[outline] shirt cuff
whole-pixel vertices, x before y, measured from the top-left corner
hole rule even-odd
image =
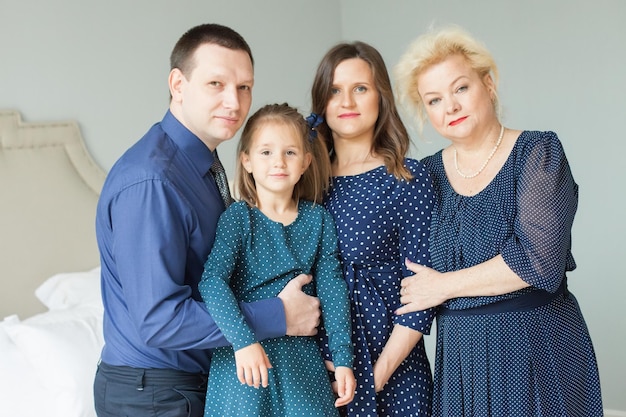
[[[284,308],[282,301],[277,297],[249,303],[239,303],[246,320],[255,333],[257,340],[263,340],[272,338],[281,337],[286,335],[286,324]]]

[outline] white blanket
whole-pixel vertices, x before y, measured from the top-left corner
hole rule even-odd
[[[100,267],[86,272],[58,274],[48,279],[34,293],[49,310],[45,312],[22,320],[16,315],[6,317],[0,324],[0,416],[15,417],[95,417],[93,402],[93,379],[103,343],[102,330],[102,318],[103,310],[100,294]]]

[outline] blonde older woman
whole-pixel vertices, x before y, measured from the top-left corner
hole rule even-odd
[[[423,124],[427,119],[437,132],[451,142],[449,146],[424,160],[433,177],[436,199],[430,238],[433,269],[421,265],[409,264],[415,275],[403,280],[400,314],[439,305],[432,416],[602,416],[602,408],[599,379],[594,351],[584,319],[574,296],[568,291],[566,273],[576,267],[571,251],[571,229],[577,206],[578,190],[559,139],[554,132],[516,130],[505,127],[498,117],[497,68],[492,56],[484,46],[460,28],[450,27],[424,34],[414,41],[395,68],[397,94],[404,107]]]

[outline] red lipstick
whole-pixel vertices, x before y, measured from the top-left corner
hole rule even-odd
[[[455,126],[461,123],[468,118],[467,117],[467,116],[460,118],[453,121],[448,124],[451,126]]]

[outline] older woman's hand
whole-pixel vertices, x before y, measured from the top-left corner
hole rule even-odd
[[[401,302],[403,306],[394,312],[396,314],[402,314],[426,309],[437,306],[447,300],[443,285],[442,274],[431,268],[418,264],[412,262],[407,259],[405,263],[408,269],[416,274],[405,278],[401,282]]]

